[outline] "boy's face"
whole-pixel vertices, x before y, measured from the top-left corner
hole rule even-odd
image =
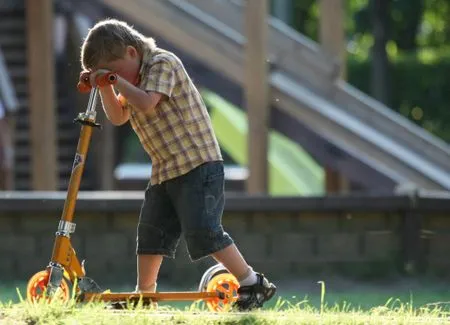
[[[141,63],[141,59],[139,54],[135,48],[129,45],[123,58],[107,62],[100,62],[97,69],[105,69],[116,73],[123,78],[129,82],[133,84],[136,82],[140,68]]]

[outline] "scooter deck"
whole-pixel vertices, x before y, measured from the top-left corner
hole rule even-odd
[[[83,300],[88,301],[96,301],[113,302],[131,300],[139,300],[139,299],[155,301],[193,301],[197,300],[224,299],[225,297],[224,293],[218,292],[166,292],[146,293],[124,292],[119,293],[83,293]]]

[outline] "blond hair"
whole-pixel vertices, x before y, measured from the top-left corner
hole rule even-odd
[[[153,51],[156,47],[154,39],[146,37],[130,26],[125,22],[114,19],[107,19],[97,23],[92,27],[83,43],[81,50],[81,66],[86,70],[95,68],[101,61],[109,62],[118,59],[123,58],[125,54],[127,46],[131,46],[135,47],[139,54],[142,55],[145,47],[149,47]]]

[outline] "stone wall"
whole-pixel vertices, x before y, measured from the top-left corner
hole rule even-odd
[[[450,255],[450,200],[430,202],[419,205],[413,211],[409,207],[409,198],[367,198],[357,204],[348,199],[299,199],[241,198],[229,198],[223,220],[224,226],[234,239],[248,261],[256,269],[274,278],[289,277],[322,272],[336,273],[367,278],[407,271],[429,272],[444,275],[450,271],[450,263],[446,257]],[[75,219],[76,231],[72,237],[72,242],[80,260],[86,259],[87,274],[98,282],[133,283],[136,275],[135,246],[136,223],[141,200],[140,196],[121,198],[117,192],[113,201],[104,197],[80,197]],[[57,228],[63,203],[62,194],[55,198],[35,197],[22,199],[0,198],[0,275],[1,280],[27,280],[35,272],[45,268],[51,256],[55,232]],[[202,274],[214,262],[209,258],[191,264],[185,245],[182,240],[175,260],[166,259],[161,270],[161,279],[175,283],[198,282]]]

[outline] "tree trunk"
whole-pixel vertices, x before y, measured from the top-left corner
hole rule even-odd
[[[371,0],[370,6],[372,27],[374,38],[374,44],[372,48],[372,58],[371,91],[373,97],[383,103],[388,104],[389,100],[389,87],[388,83],[389,71],[389,63],[386,50],[386,46],[388,39],[389,17],[389,8],[390,0]]]
[[[403,24],[400,24],[399,29],[396,35],[397,39],[395,40],[397,45],[400,50],[409,51],[413,51],[417,49],[417,33],[420,27],[422,17],[424,8],[423,0],[404,0],[405,4],[407,3],[406,11],[404,8],[405,16]]]

